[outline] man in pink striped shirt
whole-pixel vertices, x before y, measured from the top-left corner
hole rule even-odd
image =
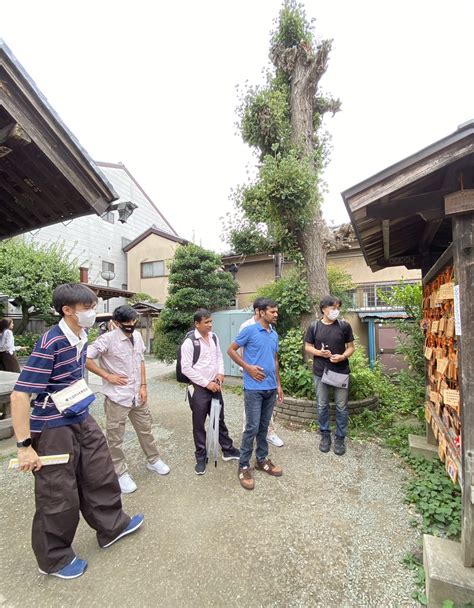
[[[224,379],[224,366],[223,357],[217,336],[212,333],[212,320],[211,313],[205,309],[199,309],[194,315],[194,323],[195,329],[193,337],[185,339],[181,347],[181,368],[184,375],[188,377],[192,384],[188,390],[189,401],[192,412],[193,432],[196,461],[195,470],[196,474],[201,475],[205,473],[206,465],[206,440],[205,421],[210,412],[211,403],[213,398],[219,398],[221,405],[219,432],[219,442],[221,446],[223,460],[237,460],[240,454],[239,450],[234,447],[224,420],[224,406],[221,389]],[[193,366],[194,342],[196,340],[200,350],[198,359]]]

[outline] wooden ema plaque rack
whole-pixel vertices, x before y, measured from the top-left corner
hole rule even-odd
[[[424,287],[423,314],[422,326],[425,334],[425,346],[424,355],[427,362],[427,385],[425,409],[425,417],[438,442],[438,455],[445,464],[447,472],[454,484],[461,481],[461,407],[458,371],[458,347],[455,332],[454,301],[454,283],[453,268],[448,266]]]

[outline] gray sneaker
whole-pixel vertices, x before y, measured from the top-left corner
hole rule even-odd
[[[335,437],[334,446],[334,453],[339,456],[340,456],[344,455],[346,451],[345,442],[344,438]]]
[[[329,452],[331,444],[331,434],[325,432],[321,434],[321,438],[319,446],[319,450],[324,453],[325,453]]]
[[[196,462],[195,469],[195,473],[198,475],[204,475],[206,471],[206,461],[205,459],[201,459]]]

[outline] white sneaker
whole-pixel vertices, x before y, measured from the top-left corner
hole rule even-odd
[[[274,433],[273,434],[269,434],[267,437],[267,441],[277,447],[282,447],[284,444],[283,440],[280,438]]]
[[[131,477],[128,473],[123,473],[118,479],[120,485],[121,493],[126,494],[132,493],[137,490],[137,486]]]
[[[160,459],[152,464],[148,463],[147,466],[148,469],[161,475],[167,475],[170,471],[170,467]]]

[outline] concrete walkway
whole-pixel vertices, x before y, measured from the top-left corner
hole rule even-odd
[[[34,509],[32,475],[6,471],[6,459],[0,462],[1,511],[0,516],[0,607],[23,607],[27,602],[41,608],[80,607],[264,607],[268,606],[375,607],[379,608],[418,606],[411,598],[412,576],[399,562],[416,545],[417,533],[408,523],[413,516],[402,500],[403,467],[389,452],[375,445],[350,442],[348,454],[342,458],[318,452],[316,433],[278,428],[286,446],[270,450],[273,460],[284,468],[284,475],[277,480],[256,472],[256,489],[252,492],[243,491],[238,482],[235,462],[220,462],[216,470],[212,465],[204,476],[195,476],[190,413],[182,387],[159,376],[170,371],[155,365],[154,379],[150,381],[151,407],[156,422],[155,433],[166,462],[171,466],[171,474],[162,478],[148,471],[132,428],[126,430],[126,449],[131,473],[139,488],[134,494],[123,497],[124,507],[130,514],[145,512],[145,524],[141,530],[107,550],[99,549],[93,531],[81,520],[74,545],[77,554],[89,560],[89,570],[78,580],[64,581],[38,574],[30,545],[30,528]],[[226,394],[226,418],[231,434],[239,445],[241,427],[242,397]],[[93,415],[103,424],[101,402],[98,398]]]

